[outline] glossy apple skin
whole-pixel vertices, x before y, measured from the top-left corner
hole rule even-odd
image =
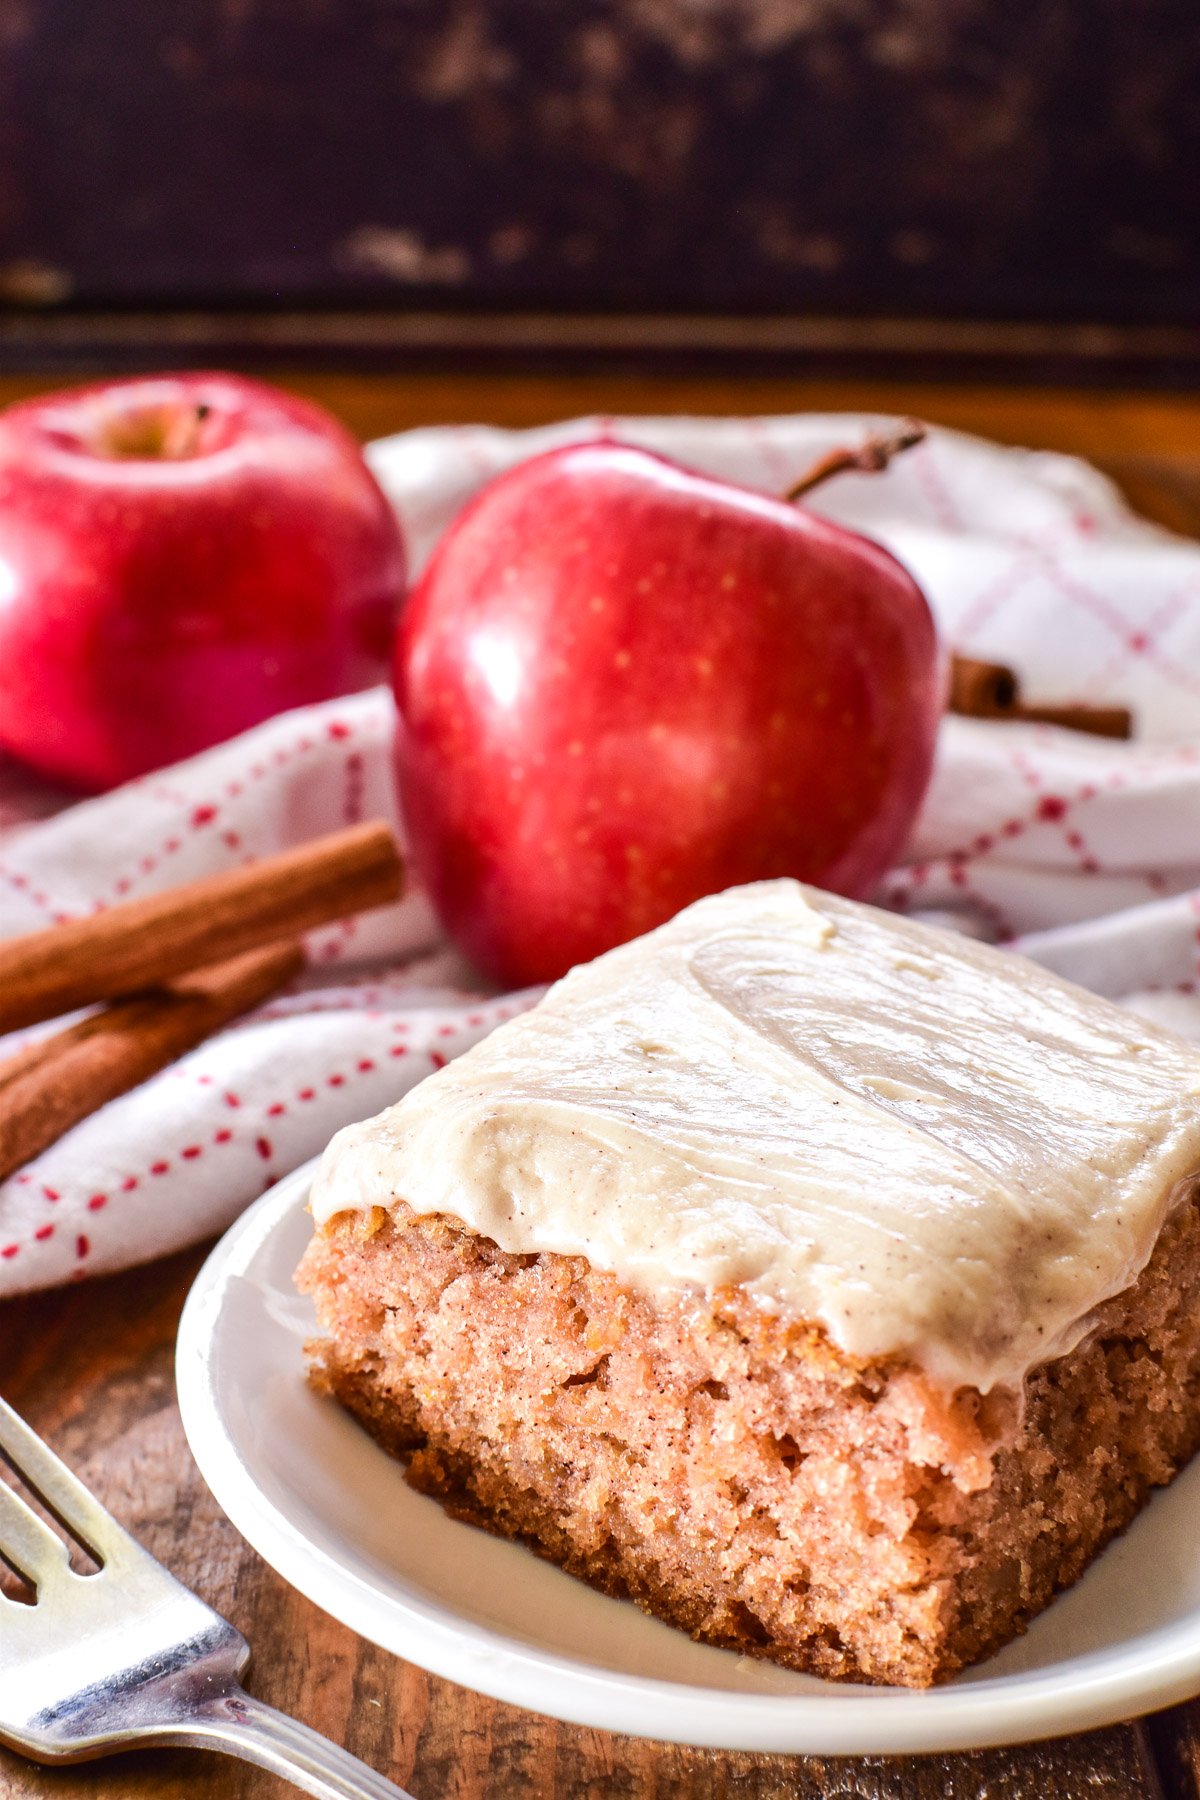
[[[701,895],[758,878],[792,875],[850,895],[868,894],[899,851],[928,782],[943,697],[943,675],[930,608],[911,576],[882,548],[801,508],[697,475],[643,451],[606,443],[556,450],[518,466],[486,487],[449,530],[405,606],[397,642],[398,775],[415,865],[453,939],[481,969],[506,986],[542,981],[658,924]]]
[[[0,746],[51,777],[84,790],[100,790],[205,749],[281,711],[385,680],[405,577],[404,548],[395,518],[350,435],[321,409],[263,384],[220,374],[187,374],[92,387],[16,404],[0,415]],[[152,438],[182,422],[193,441],[187,454],[111,454],[112,436]]]

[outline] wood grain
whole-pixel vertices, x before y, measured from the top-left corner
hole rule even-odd
[[[1051,1744],[952,1757],[847,1761],[719,1754],[652,1744],[560,1724],[470,1694],[369,1647],[293,1592],[246,1546],[210,1498],[187,1452],[174,1399],[172,1352],[178,1312],[201,1257],[193,1252],[145,1269],[0,1307],[0,1390],[29,1417],[157,1557],[242,1628],[256,1650],[252,1689],[341,1742],[426,1800],[711,1800],[1122,1800],[1200,1800],[1200,1705]],[[866,408],[921,416],[1009,441],[1089,455],[1114,473],[1140,508],[1177,529],[1200,535],[1200,397],[718,378],[434,374],[386,378],[304,374],[282,379],[335,409],[363,438],[417,424],[480,419],[518,426],[587,411],[743,412],[757,410]],[[267,1800],[294,1792],[273,1778],[218,1757],[158,1752],[72,1771],[39,1771],[0,1751],[0,1794],[7,1800]],[[66,379],[0,379],[0,403]]]
[[[192,1251],[154,1266],[5,1305],[0,1353],[0,1390],[70,1462],[125,1525],[180,1578],[236,1623],[256,1649],[250,1688],[338,1740],[424,1800],[675,1800],[1023,1800],[1158,1800],[1142,1727],[1127,1725],[1055,1743],[955,1757],[843,1760],[725,1754],[659,1745],[565,1725],[485,1699],[397,1661],[321,1614],[268,1569],[224,1518],[204,1486],[186,1448],[174,1396],[172,1357],[177,1315],[201,1257]],[[194,1753],[147,1752],[73,1770],[41,1771],[0,1750],[0,1794],[11,1800],[265,1800],[291,1791],[275,1779],[226,1759]]]
[[[908,416],[1030,448],[1058,450],[1090,458],[1114,477],[1137,510],[1181,533],[1200,536],[1200,394],[1182,393],[920,383],[911,381],[618,372],[456,374],[445,370],[379,376],[281,369],[264,372],[269,378],[330,408],[363,440],[429,424],[485,422],[512,428],[529,427],[572,416],[659,413],[730,415],[798,411],[866,411]],[[44,391],[104,377],[94,369],[25,375],[0,374],[0,407]]]
[[[1144,464],[1148,495],[1170,486],[1189,459],[1200,468],[1200,394],[1000,385],[943,385],[891,380],[841,380],[758,375],[651,374],[646,371],[455,373],[450,369],[387,375],[318,372],[283,367],[272,370],[267,377],[334,410],[362,440],[422,425],[483,421],[509,427],[530,426],[581,414],[670,413],[729,415],[797,411],[864,411],[909,415],[1027,447],[1064,450],[1100,461]],[[0,405],[78,381],[102,380],[104,372],[94,367],[0,377]]]
[[[1200,1700],[1152,1717],[1145,1722],[1146,1738],[1165,1794],[1176,1800],[1200,1800]]]

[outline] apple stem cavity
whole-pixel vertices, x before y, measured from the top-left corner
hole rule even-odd
[[[141,460],[184,460],[199,454],[201,429],[213,410],[210,404],[202,402],[181,407],[169,404],[136,407],[110,415],[102,424],[95,446],[100,454],[118,458]]]
[[[893,432],[871,434],[859,447],[834,449],[820,456],[803,475],[785,491],[782,497],[789,502],[797,501],[831,478],[844,472],[878,473],[885,469],[896,456],[922,442],[927,434],[925,426],[915,419],[907,419]]]

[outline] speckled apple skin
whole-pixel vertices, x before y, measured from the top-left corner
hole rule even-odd
[[[202,373],[80,389],[14,405],[0,416],[0,746],[51,777],[86,790],[100,790],[202,750],[279,712],[385,680],[405,577],[404,546],[396,520],[349,433],[320,409],[264,384]],[[180,458],[98,455],[89,447],[116,411],[140,407],[189,408],[208,407],[193,454]]]
[[[396,645],[397,769],[415,865],[453,939],[491,978],[509,985],[544,980],[658,924],[701,895],[753,879],[790,874],[856,897],[870,892],[901,846],[929,780],[944,677],[931,612],[915,581],[884,549],[801,508],[689,472],[644,451],[603,442],[552,451],[500,476],[473,501],[446,535],[406,605]]]

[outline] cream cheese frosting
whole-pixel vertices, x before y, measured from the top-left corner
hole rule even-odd
[[[854,1358],[904,1357],[945,1386],[1018,1387],[1031,1366],[1074,1347],[1097,1303],[1131,1283],[1148,1259],[1165,1216],[1200,1172],[1200,1047],[1057,978],[1018,956],[784,879],[750,885],[702,900],[659,929],[569,973],[529,1012],[505,1024],[378,1117],[338,1133],[325,1155],[311,1198],[317,1220],[402,1200],[420,1214],[447,1214],[511,1252],[573,1253],[643,1289],[741,1285],[768,1307],[818,1324]]]

